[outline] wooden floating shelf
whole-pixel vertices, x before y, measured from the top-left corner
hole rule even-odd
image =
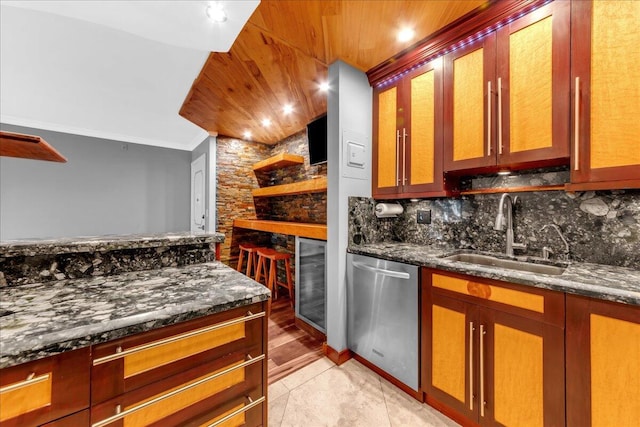
[[[326,191],[327,187],[327,177],[320,177],[320,178],[297,182],[289,184],[285,184],[267,187],[264,187],[252,190],[253,197],[269,197],[304,194],[315,193]]]
[[[64,163],[68,160],[63,156],[43,139],[41,137],[10,132],[0,131],[0,156],[16,157],[20,158],[51,161]]]
[[[257,171],[269,171],[295,165],[304,164],[304,157],[297,155],[286,153],[280,153],[265,160],[255,163],[252,168],[254,172]]]
[[[318,239],[323,240],[327,240],[327,226],[323,224],[301,223],[269,220],[245,219],[236,219],[233,223],[234,227],[249,229],[258,231],[262,231]]]

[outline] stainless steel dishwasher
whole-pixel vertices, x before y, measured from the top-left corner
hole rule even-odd
[[[349,349],[402,382],[414,390],[418,389],[419,379],[418,336],[419,332],[418,299],[418,267],[410,265],[349,253],[347,257],[347,322],[348,326],[347,339]]]

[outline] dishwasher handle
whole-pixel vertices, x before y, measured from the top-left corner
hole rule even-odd
[[[370,266],[366,264],[355,261],[353,261],[352,264],[354,267],[364,270],[391,277],[408,280],[411,277],[409,273],[378,268],[376,267]]]

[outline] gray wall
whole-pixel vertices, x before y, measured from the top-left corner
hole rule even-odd
[[[7,157],[0,157],[0,240],[76,236],[182,231],[189,230],[190,188],[190,152],[87,137],[2,124],[2,130],[38,135],[42,137],[68,159],[67,164]]]
[[[329,75],[330,91],[328,97],[328,165],[327,220],[328,231],[327,254],[327,341],[329,346],[338,351],[345,350],[347,345],[346,336],[346,252],[348,240],[348,196],[356,196],[371,197],[371,168],[372,98],[372,89],[364,73],[338,60],[329,67]],[[354,139],[366,146],[366,167],[358,171],[346,166],[343,150],[345,142],[345,131],[352,135],[358,135]],[[354,172],[360,178],[353,178]]]

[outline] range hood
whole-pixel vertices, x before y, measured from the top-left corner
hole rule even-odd
[[[65,163],[68,160],[63,156],[54,148],[45,141],[41,137],[4,131],[0,131],[0,156],[5,156],[22,158],[40,160],[59,162]]]

